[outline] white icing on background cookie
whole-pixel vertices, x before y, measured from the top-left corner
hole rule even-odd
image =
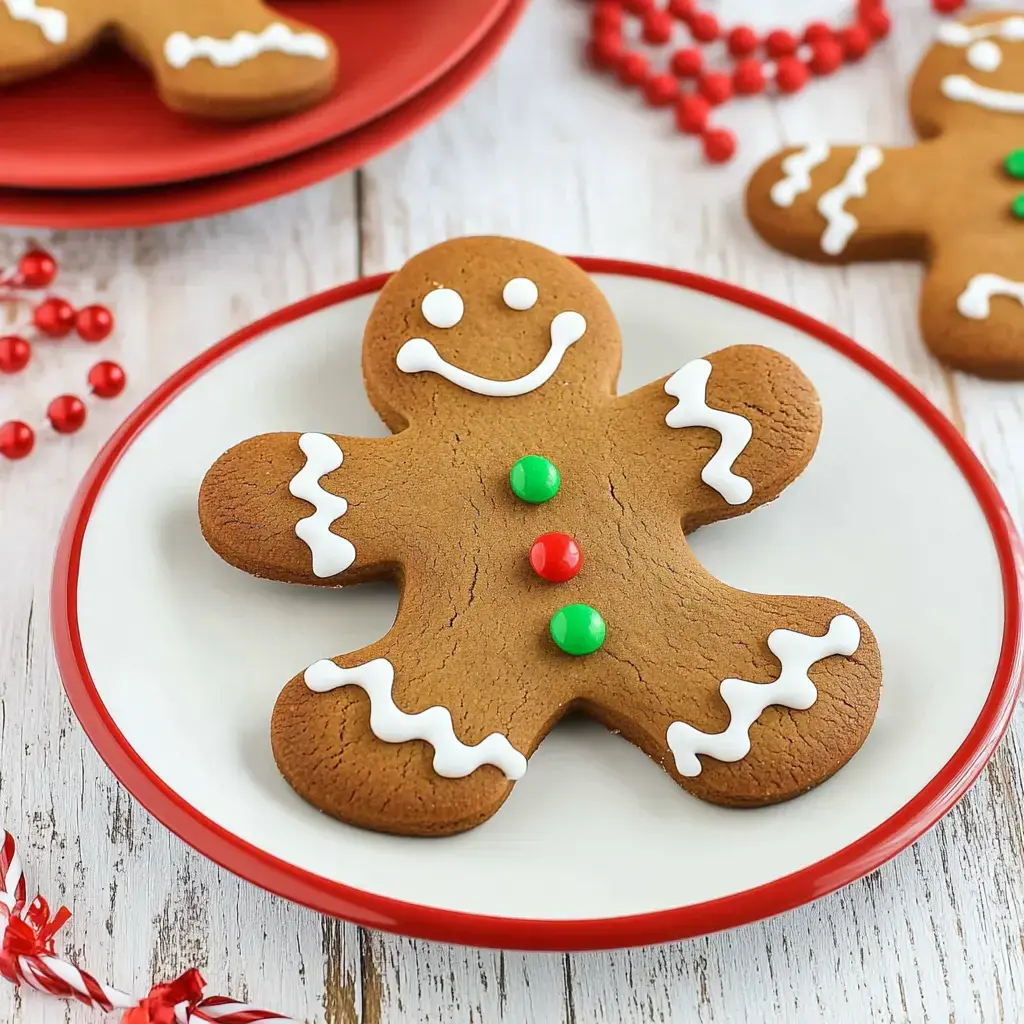
[[[989,39],[983,39],[973,43],[967,50],[967,60],[972,68],[985,72],[994,72],[1001,66],[1003,58],[1002,50],[995,42]]]
[[[53,7],[39,6],[35,0],[3,0],[9,15],[15,20],[35,24],[40,30],[47,41],[55,45],[67,43],[68,33],[68,17],[64,11]]]
[[[441,287],[429,292],[423,299],[421,303],[422,314],[429,324],[439,329],[450,329],[460,322],[464,314],[464,303],[460,294],[452,289]]]
[[[998,38],[1010,42],[1024,42],[1024,16],[1012,16],[997,21],[971,26],[964,25],[958,22],[948,22],[939,26],[937,39],[945,45],[968,48],[967,61],[975,69],[987,72],[996,71],[1002,62],[1002,52],[993,39]],[[965,75],[950,75],[943,78],[940,87],[944,96],[958,102],[968,102],[985,109],[1008,113],[1024,113],[1024,94],[981,86]]]
[[[718,491],[730,505],[741,505],[750,500],[753,492],[751,482],[733,472],[732,467],[752,438],[753,430],[750,421],[738,414],[709,408],[706,403],[706,388],[712,372],[712,365],[708,360],[698,359],[687,364],[673,375],[665,384],[665,392],[678,399],[678,405],[666,415],[667,426],[674,428],[705,426],[714,429],[721,435],[721,446],[702,471],[701,478],[709,486]]]
[[[503,290],[503,300],[506,306],[514,310],[523,311],[531,309],[536,303],[539,297],[538,287],[532,280],[525,278],[514,278],[507,282]]]
[[[843,179],[838,185],[824,193],[819,200],[818,209],[828,225],[821,239],[821,248],[825,253],[835,256],[841,254],[859,226],[858,220],[845,209],[845,204],[852,198],[864,198],[867,194],[867,175],[883,165],[884,155],[878,146],[868,145],[860,148],[854,160]]]
[[[964,48],[978,40],[994,38],[1000,38],[1012,42],[1024,42],[1024,16],[1012,16],[1003,19],[978,25],[970,26],[953,21],[940,24],[937,31],[937,40],[946,45]]]
[[[983,320],[989,318],[991,311],[990,299],[995,296],[1006,296],[1015,298],[1024,306],[1024,283],[1012,281],[1002,276],[994,274],[980,274],[973,277],[957,301],[957,307],[962,316],[975,320]]]
[[[172,33],[164,43],[164,57],[168,64],[175,69],[183,69],[195,59],[206,59],[216,67],[235,67],[268,52],[325,60],[329,57],[329,47],[325,37],[313,32],[296,33],[285,23],[275,22],[258,33],[244,30],[237,32],[229,39],[218,39],[206,35],[195,38],[182,31]]]
[[[585,318],[577,312],[565,311],[555,317],[550,324],[550,347],[542,362],[529,373],[515,380],[501,381],[475,375],[445,361],[430,342],[422,338],[409,339],[399,350],[396,361],[399,369],[406,373],[433,372],[465,390],[489,397],[515,397],[534,391],[548,381],[555,372],[568,348],[583,337],[587,326]]]
[[[816,143],[807,146],[804,150],[789,155],[782,161],[781,168],[786,176],[774,184],[769,196],[775,205],[784,208],[790,208],[798,196],[811,190],[811,171],[826,161],[830,153],[830,147],[824,143]]]
[[[328,660],[319,661],[305,671],[304,680],[310,690],[321,693],[355,684],[366,692],[370,700],[370,729],[376,738],[389,743],[400,743],[415,740],[427,741],[434,749],[433,768],[438,775],[447,778],[464,778],[485,763],[500,769],[509,780],[518,780],[526,774],[527,758],[515,749],[504,735],[494,732],[473,746],[463,744],[455,734],[450,710],[438,705],[415,714],[408,714],[397,708],[392,695],[394,669],[389,660],[381,658],[353,668],[342,668]]]
[[[837,654],[851,656],[861,643],[858,623],[849,615],[840,615],[833,618],[824,637],[816,637],[784,629],[775,630],[768,636],[767,645],[781,664],[780,676],[773,683],[759,684],[732,678],[722,681],[719,692],[730,710],[730,721],[726,731],[716,734],[707,734],[683,722],[675,722],[667,729],[667,742],[674,756],[677,770],[684,778],[701,775],[702,766],[696,754],[705,754],[725,763],[739,761],[750,752],[749,729],[769,705],[779,705],[797,710],[808,710],[817,700],[817,691],[808,674],[810,667],[824,658]]]
[[[339,518],[346,514],[348,507],[346,499],[326,491],[319,482],[323,476],[339,468],[344,460],[342,450],[332,438],[320,433],[304,433],[299,439],[299,446],[306,456],[306,463],[289,483],[289,490],[292,495],[314,505],[315,514],[296,523],[295,534],[311,549],[313,574],[319,578],[328,578],[343,572],[355,561],[356,551],[351,542],[333,532],[330,527]]]

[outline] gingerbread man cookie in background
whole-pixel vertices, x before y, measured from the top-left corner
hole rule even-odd
[[[326,97],[333,86],[337,71],[336,51],[330,38],[306,25],[284,17],[259,0],[4,0],[0,0],[0,84],[17,82],[51,72],[82,57],[106,35],[113,34],[123,47],[150,69],[163,101],[174,110],[205,117],[245,120],[281,115],[307,107]]]
[[[831,146],[821,143],[787,150],[771,158],[754,173],[747,190],[747,213],[756,230],[773,246],[806,259],[841,263],[863,260],[909,259],[923,261],[927,266],[920,306],[922,336],[935,355],[947,365],[990,378],[1024,379],[1024,13],[988,12],[940,25],[936,41],[917,70],[910,91],[910,115],[921,142],[911,147]]]
[[[313,664],[286,685],[271,725],[273,751],[284,777],[312,804],[349,823],[399,834],[444,835],[472,828],[496,813],[544,736],[567,713],[582,710],[640,747],[693,795],[726,805],[755,806],[792,798],[827,779],[857,751],[873,724],[882,670],[875,640],[863,622],[831,599],[754,595],[732,589],[708,574],[690,552],[683,533],[770,503],[807,466],[818,440],[821,413],[813,387],[792,361],[765,348],[743,344],[691,362],[670,377],[617,398],[621,338],[613,314],[592,279],[573,263],[527,242],[474,237],[444,243],[412,259],[382,290],[364,332],[363,370],[369,398],[394,435],[384,439],[284,433],[255,437],[230,450],[207,472],[198,502],[205,539],[226,561],[255,576],[308,585],[341,586],[387,577],[402,587],[398,618],[387,636],[365,649]]]

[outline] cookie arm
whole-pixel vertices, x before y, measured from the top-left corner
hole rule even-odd
[[[612,486],[618,500],[643,509],[645,517],[653,521],[664,516],[681,517],[686,533],[702,525],[739,515],[774,500],[806,467],[816,447],[821,427],[820,405],[812,384],[790,359],[762,346],[745,345],[726,348],[704,359],[691,361],[670,377],[651,384],[617,400],[609,433],[616,450],[615,463],[628,468]]]
[[[924,205],[932,196],[930,143],[907,148],[810,146],[785,150],[769,159],[754,172],[746,192],[746,213],[756,231],[773,247],[805,259],[826,262],[850,262],[860,260],[918,258],[926,251],[927,215]]]
[[[199,494],[199,519],[205,539],[223,560],[257,577],[311,585],[337,586],[394,575],[402,529],[402,500],[396,497],[408,492],[404,462],[405,441],[400,438],[353,438],[315,434],[277,433],[252,438],[228,450],[207,472]]]
[[[95,44],[103,30],[107,19],[104,13],[77,8],[69,14],[60,0],[41,0],[34,4],[11,5],[0,0],[0,85],[24,80],[53,71],[79,58]]]

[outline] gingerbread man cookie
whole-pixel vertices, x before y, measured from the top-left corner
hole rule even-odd
[[[365,330],[362,366],[369,398],[394,435],[384,439],[281,433],[246,440],[217,460],[203,482],[198,509],[205,538],[222,558],[252,575],[301,584],[339,586],[387,577],[402,588],[397,621],[381,642],[307,667],[285,686],[272,717],[272,745],[280,770],[301,796],[345,822],[399,834],[444,835],[471,828],[495,814],[546,734],[569,712],[589,714],[641,748],[690,792],[705,800],[736,806],[762,805],[794,797],[827,779],[857,751],[871,727],[880,694],[881,670],[876,642],[864,622],[834,600],[745,594],[713,578],[691,554],[684,533],[771,502],[807,466],[819,436],[820,410],[812,385],[791,361],[763,347],[737,346],[687,364],[670,377],[617,398],[621,338],[612,311],[590,277],[573,263],[526,242],[474,237],[445,243],[412,259],[382,290]]]
[[[757,231],[773,246],[803,258],[829,262],[892,259],[920,260],[928,266],[919,310],[923,338],[937,357],[950,366],[992,378],[1024,378],[1024,147],[1024,14],[986,12],[940,26],[937,39],[917,71],[910,91],[910,113],[921,142],[908,148],[813,145],[784,151],[766,162],[754,174],[747,191],[747,213]]]
[[[329,94],[336,76],[336,51],[328,36],[296,21],[280,16],[260,0],[55,0],[0,0],[0,84],[19,81],[53,71],[81,57],[106,35],[115,35],[126,50],[150,68],[160,94],[169,107],[189,114],[226,119],[252,119],[280,115],[312,105]]]

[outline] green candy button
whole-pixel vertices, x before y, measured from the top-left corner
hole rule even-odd
[[[601,615],[594,609],[584,604],[572,604],[562,608],[551,618],[550,631],[552,638],[558,647],[567,654],[578,656],[592,654],[602,646],[606,637],[606,625]]]
[[[1005,168],[1007,172],[1011,177],[1019,179],[1024,179],[1024,148],[1013,151],[1006,159],[1005,162]]]
[[[523,501],[533,504],[540,504],[551,500],[560,490],[560,473],[551,461],[539,455],[530,455],[517,460],[510,472],[510,485],[515,495]]]
[[[1014,201],[1011,208],[1015,218],[1024,220],[1024,194],[1020,194]]]

